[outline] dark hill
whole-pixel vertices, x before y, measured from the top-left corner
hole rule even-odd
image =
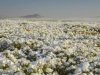
[[[44,17],[38,14],[33,14],[35,15],[30,15],[22,16],[22,18],[40,18]]]

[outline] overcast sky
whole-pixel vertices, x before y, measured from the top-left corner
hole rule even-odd
[[[35,13],[42,15],[42,16],[53,17],[64,17],[62,18],[69,17],[91,17],[100,16],[100,0],[0,0],[0,15],[7,16],[21,16],[28,15],[37,14]]]

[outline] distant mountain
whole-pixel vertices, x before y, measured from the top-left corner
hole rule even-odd
[[[40,18],[44,17],[38,14],[33,14],[35,15],[31,15],[21,16],[21,18]]]

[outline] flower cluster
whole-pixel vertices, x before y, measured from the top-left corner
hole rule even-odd
[[[10,75],[55,75],[99,75],[100,73],[100,25],[99,23],[93,24],[95,23],[74,22],[69,22],[57,21],[59,22],[53,21],[43,21],[23,20],[10,20],[6,19],[8,20],[0,20],[0,72]]]

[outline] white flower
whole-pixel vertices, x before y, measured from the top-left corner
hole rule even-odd
[[[69,63],[73,63],[74,62],[73,59],[70,58],[68,61]]]
[[[99,69],[97,68],[95,68],[95,72],[97,72],[98,74]]]
[[[70,65],[71,69],[76,69],[76,66],[71,65],[71,67]]]
[[[78,74],[76,73],[81,74],[82,72],[81,68],[76,68],[75,73]]]
[[[48,73],[47,75],[52,75],[52,73]]]
[[[46,71],[47,73],[51,73],[53,70],[51,68],[47,68]]]
[[[64,53],[59,53],[60,54],[56,55],[60,57],[64,55]]]
[[[31,62],[30,61],[25,59],[26,58],[22,58],[21,60],[21,64],[22,66],[27,65]]]
[[[28,65],[28,68],[37,69],[38,66],[34,63],[35,64],[31,63]]]
[[[91,72],[90,71],[88,75],[95,75]]]
[[[19,69],[16,65],[12,64],[14,65],[10,65],[9,68],[15,72],[19,70]]]
[[[89,70],[89,64],[90,66],[89,62],[84,62],[83,65],[82,69],[84,72],[88,72]]]
[[[1,74],[3,71],[3,69],[0,69]]]
[[[7,63],[5,58],[1,58],[0,61],[0,68],[5,67]]]
[[[63,62],[58,62],[59,67],[62,63]]]
[[[32,73],[29,75],[41,75],[37,73],[36,73]]]
[[[12,60],[7,60],[7,65],[13,65],[15,63],[11,61]]]
[[[60,66],[60,69],[63,69],[64,67],[65,66]]]
[[[66,63],[63,65],[68,66],[71,64],[69,62],[64,62]]]
[[[39,73],[43,73],[43,70],[41,69],[38,70]]]
[[[82,75],[88,75],[86,73],[82,73]]]
[[[8,56],[10,60],[14,62],[17,61],[15,57],[13,56],[15,55],[9,54]]]
[[[66,70],[70,71],[71,69],[71,67],[67,67]]]
[[[19,41],[19,43],[24,43],[25,41],[25,39],[24,38],[20,38]]]
[[[14,73],[14,71],[10,69],[5,69],[5,71],[4,69],[2,73],[4,73],[4,75],[7,74],[5,75],[9,74],[7,75],[13,75]]]
[[[54,70],[53,75],[60,75],[55,71]]]
[[[94,66],[98,65],[97,64],[96,60],[94,63]]]

